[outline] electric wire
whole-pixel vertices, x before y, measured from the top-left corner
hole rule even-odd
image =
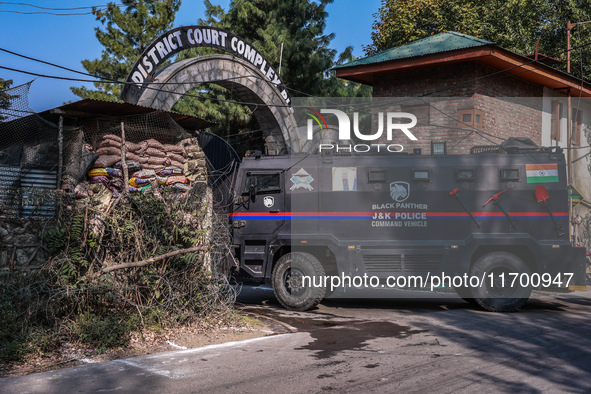
[[[65,11],[76,10],[89,9],[102,8],[106,8],[110,5],[99,5],[93,6],[75,7],[63,8],[45,7],[36,5],[28,3],[14,2],[10,2],[0,1],[0,4],[7,5],[18,5],[27,6],[39,9],[55,11]],[[123,4],[112,4],[116,6],[121,7],[126,6]]]
[[[23,73],[39,77],[80,82],[101,83],[110,83],[124,85],[133,83],[105,78],[58,65],[57,64],[17,53],[0,47],[1,51],[30,60],[38,62],[62,69],[71,72],[95,78],[99,80],[93,80],[55,76],[31,72],[23,70],[0,66],[1,69],[5,69],[10,71]],[[502,75],[508,77],[520,74],[508,74],[509,71],[534,63],[541,63],[539,60],[533,59],[532,60],[506,69],[501,70],[468,80],[462,81],[459,85],[471,83],[484,79]],[[221,102],[226,102],[240,105],[274,107],[294,107],[290,105],[270,104],[265,104],[207,97],[186,93],[185,96]],[[492,141],[484,136],[484,135],[501,140],[503,139],[459,121],[471,129],[466,137],[474,133],[492,143]],[[582,48],[591,45],[591,42],[571,49],[570,51],[578,49],[581,55],[581,82],[580,97],[582,94],[582,89],[584,84],[584,80],[582,72]],[[243,76],[214,81],[208,81],[202,83],[218,83],[238,79],[251,77],[263,79],[262,77],[252,74],[248,76]],[[280,85],[286,89],[315,98],[319,97],[282,85]],[[449,89],[444,90],[438,90],[423,94],[419,98],[426,97],[442,91],[448,91]],[[429,107],[450,118],[456,118],[443,112],[429,103]],[[160,85],[177,84],[175,83],[165,82],[161,83],[155,82],[150,85]],[[148,85],[147,89],[155,89]],[[531,70],[525,70],[520,73],[528,72]],[[549,57],[546,54],[542,59]],[[558,53],[561,54],[569,50]]]

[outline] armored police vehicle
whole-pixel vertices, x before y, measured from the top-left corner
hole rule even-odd
[[[492,311],[513,311],[524,305],[533,289],[564,291],[575,285],[584,285],[585,251],[570,245],[565,158],[560,148],[493,150],[483,148],[464,155],[440,155],[434,156],[384,153],[284,156],[262,156],[258,153],[244,159],[233,181],[236,196],[230,217],[236,254],[237,274],[243,282],[271,284],[279,302],[289,310],[306,310],[312,308],[330,292],[363,288],[432,290],[453,287],[460,296]]]

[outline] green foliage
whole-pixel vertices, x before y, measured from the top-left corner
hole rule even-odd
[[[57,256],[56,261],[59,261],[60,267],[59,269],[63,279],[69,284],[73,284],[79,279],[81,274],[84,274],[89,267],[89,262],[84,251],[85,213],[81,212],[75,214],[62,217],[54,229],[48,231],[45,241],[50,251]]]
[[[139,261],[171,251],[203,244],[206,233],[204,217],[207,206],[203,201],[205,190],[195,187],[192,193],[180,199],[176,195],[158,194],[123,196],[112,200],[108,208],[92,199],[83,204],[77,204],[65,197],[59,201],[57,223],[44,239],[53,255],[39,273],[25,277],[14,276],[0,282],[0,359],[6,361],[22,360],[27,354],[51,351],[65,341],[85,343],[102,349],[127,345],[130,331],[142,327],[169,326],[181,323],[196,317],[227,311],[224,295],[228,282],[212,275],[211,271],[203,267],[203,253],[182,254],[154,264],[97,275],[102,268],[109,265]]]
[[[142,0],[127,0],[122,2],[127,7],[123,8],[114,2],[108,3],[106,10],[98,9],[93,9],[93,13],[98,21],[103,25],[103,29],[96,28],[95,33],[98,40],[104,47],[100,58],[92,60],[83,60],[81,65],[91,74],[110,80],[125,80],[133,64],[152,40],[172,27],[174,17],[180,6],[180,0],[162,0],[158,1]],[[111,101],[117,101],[122,87],[118,84],[96,82],[94,85],[97,90],[91,90],[84,87],[72,87],[70,91],[82,98],[90,98]]]
[[[561,69],[566,70],[566,23],[582,22],[591,20],[591,2],[575,0],[391,0],[383,0],[380,9],[375,15],[372,37],[373,43],[365,48],[368,55],[445,31],[454,31],[494,42],[504,48],[523,54],[532,54],[535,50],[536,40],[539,40],[539,52],[562,60]],[[572,48],[582,46],[581,52],[577,49],[572,51],[573,75],[581,76],[581,57],[586,58],[590,52],[591,37],[589,33],[590,25],[583,25],[572,30]],[[587,79],[591,77],[589,67],[583,64],[583,74]]]
[[[1,78],[0,79],[0,110],[9,108],[10,104],[10,100],[14,97],[6,92],[10,87],[11,86],[13,81],[11,80],[5,80]],[[0,113],[0,121],[2,121],[5,117]]]
[[[226,12],[222,7],[212,4],[209,0],[205,0],[207,10],[205,19],[199,19],[198,24],[214,26],[228,30],[250,42],[272,64],[278,69],[281,62],[280,77],[292,96],[304,96],[308,95],[324,97],[341,96],[350,97],[371,95],[371,88],[339,79],[330,68],[351,57],[352,48],[348,48],[338,57],[336,50],[329,47],[334,34],[325,34],[327,12],[324,8],[334,0],[259,0],[253,1],[233,0]],[[216,134],[224,136],[234,135],[230,142],[250,143],[252,148],[260,148],[252,143],[252,136],[246,133],[259,128],[252,116],[252,110],[245,106],[226,101],[245,101],[233,96],[231,92],[218,86],[208,84],[191,91],[201,98],[185,96],[173,108],[180,112],[192,114],[212,121],[218,124],[213,130]],[[211,48],[198,48],[178,54],[180,59],[215,53]],[[257,140],[256,143],[262,144],[262,140]]]
[[[131,331],[136,328],[128,316],[121,314],[113,316],[98,316],[92,313],[84,313],[77,316],[76,320],[71,325],[71,329],[75,337],[83,343],[99,347],[104,347],[109,348],[122,346],[126,346],[129,342]]]

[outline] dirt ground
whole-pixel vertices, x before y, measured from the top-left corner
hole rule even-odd
[[[0,377],[17,376],[92,363],[182,349],[198,347],[271,335],[275,334],[274,323],[242,315],[242,318],[234,319],[234,323],[220,322],[197,323],[172,329],[166,329],[159,332],[145,330],[141,332],[132,332],[128,347],[104,349],[78,343],[63,343],[59,349],[50,353],[42,354],[29,354],[23,361],[7,363],[0,362]]]

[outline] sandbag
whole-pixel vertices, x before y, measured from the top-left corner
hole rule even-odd
[[[129,186],[129,191],[132,193],[144,193],[149,191],[150,189],[151,191],[151,185],[146,185],[142,187],[139,187]]]
[[[100,155],[117,155],[121,156],[121,150],[120,146],[119,148],[111,146],[103,146],[98,149],[97,152]]]
[[[172,190],[179,192],[185,192],[189,190],[190,188],[190,186],[188,184],[176,183],[170,186]]]
[[[182,155],[180,155],[173,153],[167,153],[167,155],[173,162],[175,161],[179,163],[183,163],[184,165],[185,159]]]
[[[109,183],[109,178],[106,176],[90,176],[90,178],[89,183],[93,184],[97,183],[101,183],[104,184]]]
[[[111,168],[106,168],[107,173],[109,177],[120,178],[123,176],[122,171],[121,169]]]
[[[143,154],[145,156],[164,157],[166,157],[166,153],[162,151],[155,148],[148,147]]]
[[[155,178],[150,179],[150,178],[145,179],[132,177],[129,181],[130,186],[137,187],[142,187],[151,184],[151,182],[155,180]]]
[[[171,161],[169,158],[167,158],[149,157],[147,163],[150,164],[154,164],[164,166],[170,165]]]
[[[122,143],[122,141],[121,137],[118,136],[113,134],[107,134],[102,137],[103,140],[112,140],[116,142]]]
[[[99,148],[99,149],[104,148],[114,148],[121,149],[122,145],[122,144],[112,140],[103,140],[98,144]]]
[[[154,139],[149,139],[145,141],[147,143],[148,147],[157,149],[161,151],[164,151],[164,145],[158,141]]]
[[[177,183],[186,184],[188,183],[188,179],[184,176],[183,175],[179,175],[177,176],[170,176],[166,178],[165,185],[172,185]]]
[[[134,173],[138,171],[142,170],[142,165],[137,161],[129,160],[131,161],[126,161],[127,168],[129,173]],[[119,160],[119,162],[115,163],[114,167],[118,169],[122,170],[122,164]]]
[[[184,168],[184,163],[179,162],[175,161],[171,161],[171,166],[173,166],[179,168]]]
[[[126,159],[129,161],[134,161],[138,163],[139,163],[141,158],[135,154],[130,152],[129,151],[126,155]]]
[[[184,149],[180,146],[178,145],[164,144],[164,151],[168,153],[174,153],[182,155],[185,153]]]
[[[99,168],[101,167],[105,168],[107,167],[111,167],[116,163],[121,160],[121,156],[119,155],[103,155],[98,157],[92,166],[95,168]]]
[[[151,169],[146,169],[144,165],[144,169],[140,171],[133,173],[132,177],[144,179],[150,179],[154,180],[156,175],[155,171]]]
[[[106,177],[108,176],[108,172],[107,172],[106,168],[100,167],[98,168],[94,168],[90,169],[87,173],[88,176],[92,178],[93,177],[105,176]]]
[[[183,175],[183,171],[182,168],[174,167],[169,167],[156,171],[156,175],[163,177],[167,177],[173,175]]]

